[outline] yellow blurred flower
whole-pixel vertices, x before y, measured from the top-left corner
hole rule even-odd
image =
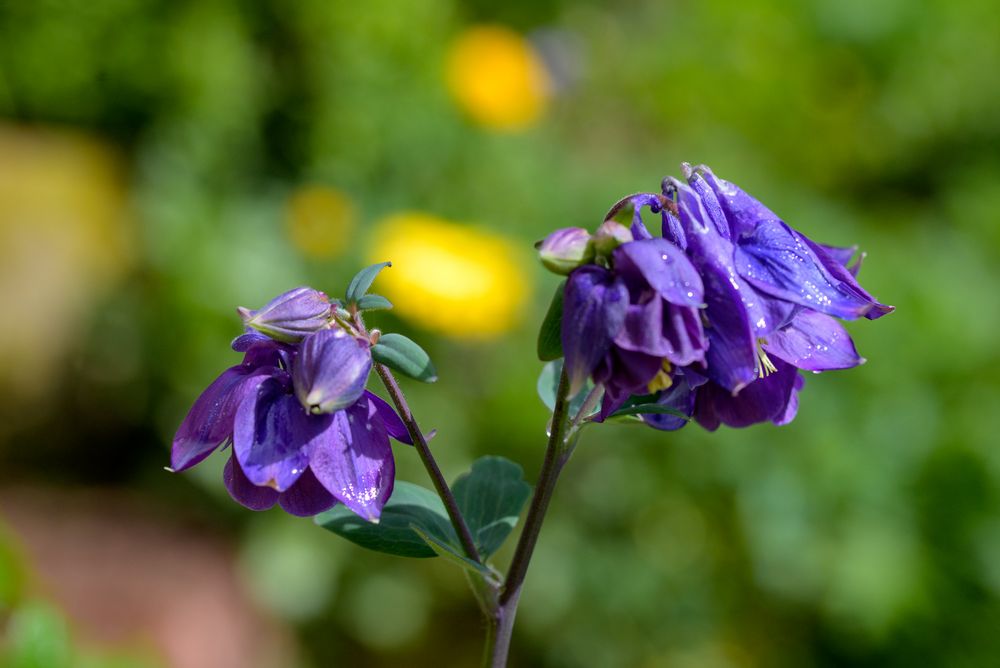
[[[356,208],[346,194],[334,189],[323,186],[307,186],[296,191],[289,199],[285,220],[287,231],[295,247],[306,256],[319,259],[328,259],[341,255],[347,248],[352,234],[356,226]]]
[[[458,338],[490,338],[506,332],[517,323],[528,296],[528,280],[524,262],[517,246],[507,239],[422,213],[404,213],[388,217],[378,224],[371,253],[372,262],[391,260],[392,268],[379,274],[377,290],[393,302],[395,312],[423,327]]]
[[[496,129],[515,130],[523,128],[535,122],[546,109],[551,88],[549,76],[539,56],[523,36],[507,28],[496,26],[480,26],[467,29],[451,47],[447,61],[447,82],[451,93],[462,108],[475,120],[485,126]]]

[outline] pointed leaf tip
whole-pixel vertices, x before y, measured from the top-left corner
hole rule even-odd
[[[357,303],[364,297],[374,281],[379,272],[386,267],[391,267],[391,262],[388,261],[368,266],[357,273],[351,280],[347,289],[345,297],[347,303]]]

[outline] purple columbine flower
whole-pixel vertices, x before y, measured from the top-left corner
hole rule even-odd
[[[722,424],[738,428],[766,420],[782,425],[794,419],[803,382],[798,369],[816,372],[854,367],[863,362],[846,330],[833,316],[850,319],[864,316],[873,320],[894,310],[878,302],[856,282],[861,259],[849,265],[856,249],[819,245],[786,224],[762,204],[731,183],[719,179],[705,166],[694,170],[684,165],[689,184],[670,178],[664,180],[664,194],[676,198],[677,216],[664,208],[664,235],[679,227],[689,255],[705,281],[707,331],[710,343],[705,368],[684,369],[683,379],[658,395],[657,402],[691,416],[710,431]],[[674,416],[646,415],[643,419],[661,429],[677,429],[685,423]]]
[[[605,416],[617,408],[632,394],[647,394],[667,385],[673,368],[703,362],[707,344],[699,312],[704,300],[702,280],[682,250],[664,239],[648,238],[622,242],[626,237],[617,230],[607,230],[615,243],[607,244],[600,259],[606,266],[595,264],[576,269],[570,276],[565,287],[561,336],[571,393],[578,392],[588,376],[604,386],[605,393],[601,414]]]
[[[276,340],[288,343],[297,343],[302,341],[307,335],[325,328],[331,320],[333,306],[327,296],[323,293],[307,287],[300,287],[289,291],[273,299],[260,309],[253,311],[240,306],[237,310],[246,327],[256,330]]]
[[[386,402],[364,389],[372,364],[369,342],[339,329],[324,329],[305,336],[300,346],[279,342],[253,331],[235,339],[233,348],[244,353],[244,362],[223,372],[196,401],[175,435],[171,456],[173,470],[180,471],[197,464],[222,444],[234,445],[223,476],[231,497],[250,509],[263,510],[278,504],[291,514],[306,516],[323,512],[339,501],[366,520],[376,521],[394,486],[394,461],[388,437],[411,444],[405,425]]]

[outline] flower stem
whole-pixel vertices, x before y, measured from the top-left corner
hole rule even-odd
[[[490,622],[487,651],[489,655],[488,667],[503,668],[506,664],[519,599],[526,574],[558,477],[568,457],[567,432],[569,417],[569,378],[564,368],[559,381],[546,453],[525,522],[502,590],[500,594],[496,611]]]
[[[454,496],[432,454],[425,438],[415,420],[398,383],[390,370],[384,365],[377,363],[374,366],[393,402],[412,439],[419,456],[432,481],[437,492],[443,503],[465,553],[472,560],[478,563],[483,563],[476,548],[470,531],[459,509]]]

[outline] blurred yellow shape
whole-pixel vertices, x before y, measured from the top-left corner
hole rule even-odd
[[[378,224],[371,254],[372,262],[391,260],[392,268],[381,273],[376,284],[377,291],[386,295],[394,305],[395,312],[423,327],[457,338],[490,338],[508,331],[516,324],[528,296],[528,284],[524,263],[518,247],[507,239],[422,213],[404,213],[388,217]]]
[[[126,273],[132,262],[132,227],[128,224],[127,197],[120,161],[110,147],[81,133],[35,129],[0,124],[0,302],[4,308],[0,333],[0,389],[27,398],[40,397],[60,379],[62,363],[79,337],[93,302]]]
[[[481,124],[494,129],[515,130],[523,128],[535,122],[546,109],[551,87],[549,76],[541,59],[523,36],[507,28],[496,26],[480,26],[467,29],[451,47],[447,61],[447,81],[449,89],[460,106],[474,119]]]
[[[329,259],[341,255],[346,249],[356,226],[356,208],[347,195],[335,189],[317,185],[304,187],[292,194],[287,205],[286,220],[287,231],[295,247],[305,256],[320,259]]]

